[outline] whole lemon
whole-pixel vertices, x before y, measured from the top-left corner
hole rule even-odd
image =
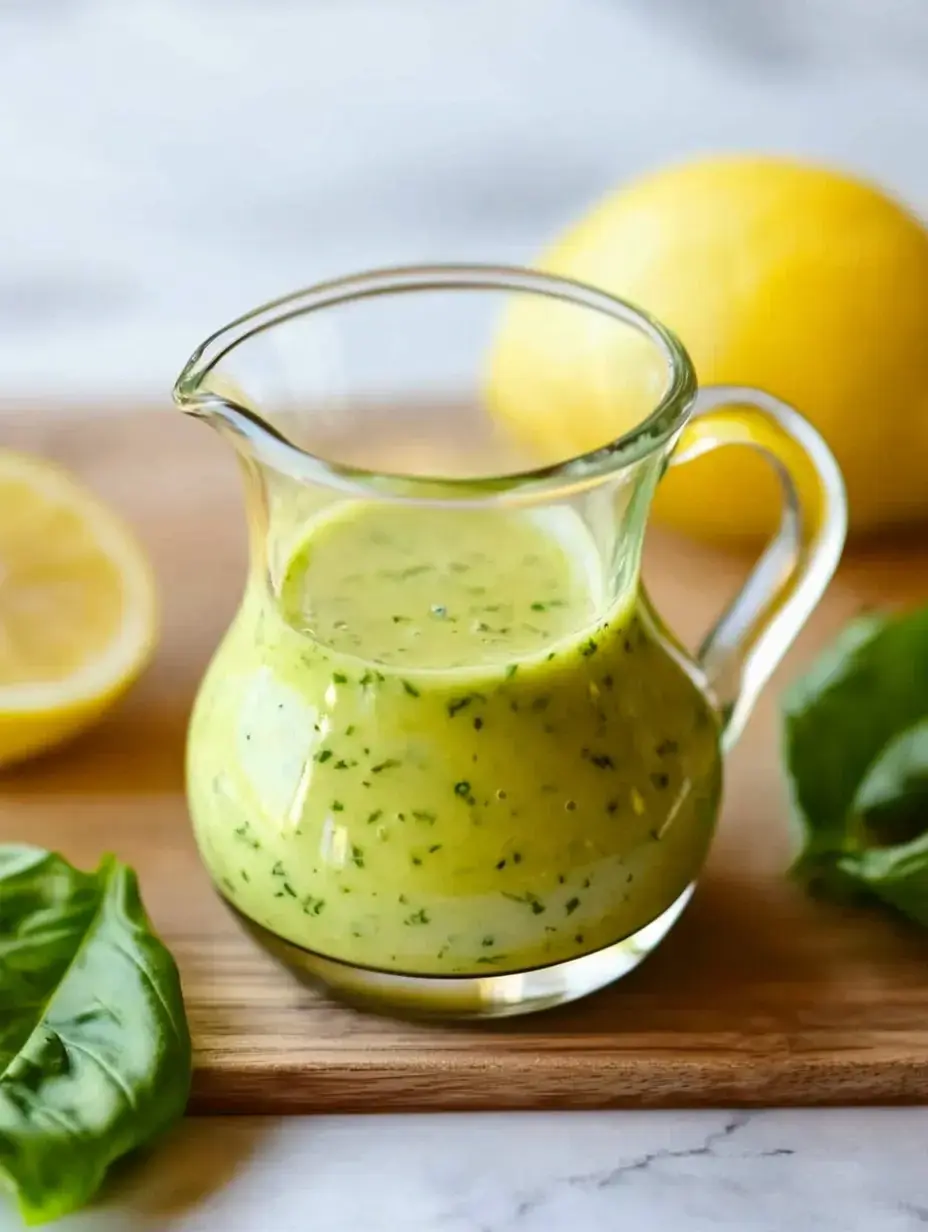
[[[816,425],[833,448],[847,480],[852,528],[862,532],[928,516],[928,232],[906,209],[869,183],[823,168],[771,157],[717,157],[683,164],[647,176],[612,194],[541,257],[538,267],[597,286],[642,306],[678,334],[693,359],[700,384],[727,383],[757,385],[790,402]],[[623,431],[652,406],[661,378],[605,319],[532,297],[519,297],[509,307],[496,344],[488,393],[492,409],[547,459],[597,447]],[[667,524],[712,538],[757,535],[774,526],[778,497],[775,481],[758,458],[730,448],[671,472],[661,486],[655,512]]]

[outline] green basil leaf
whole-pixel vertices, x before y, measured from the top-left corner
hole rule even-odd
[[[864,826],[868,846],[889,847],[910,842],[928,829],[928,718],[899,735],[890,742],[867,774],[856,795],[854,807]]]
[[[928,647],[928,608],[899,617],[868,617],[853,623],[788,694],[784,703],[784,755],[802,847],[793,872],[816,892],[839,898],[860,896],[879,899],[920,923],[928,924]]]
[[[910,842],[887,849],[873,849],[840,858],[841,871],[863,892],[902,913],[915,922],[928,928],[928,834],[923,834]]]
[[[105,857],[94,873],[79,872],[58,855],[23,845],[0,845],[0,1179],[13,1191],[26,1224],[42,1223],[73,1211],[91,1199],[112,1162],[162,1131],[184,1112],[191,1078],[191,1048],[177,969],[168,951],[153,933],[140,900],[135,873],[112,857]]]

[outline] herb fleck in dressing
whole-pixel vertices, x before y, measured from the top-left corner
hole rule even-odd
[[[596,552],[578,517],[567,509],[534,513],[412,509],[358,502],[316,521],[294,554],[275,598],[254,578],[244,604],[208,674],[194,711],[189,750],[190,795],[198,842],[216,883],[239,910],[273,932],[316,952],[366,966],[426,974],[476,974],[534,967],[593,951],[643,928],[683,892],[703,862],[720,787],[716,724],[702,695],[630,600],[605,607]]]

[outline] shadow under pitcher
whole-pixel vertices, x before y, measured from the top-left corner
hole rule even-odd
[[[554,1006],[595,991],[638,966],[682,913],[705,859],[719,810],[723,763],[759,692],[827,586],[844,545],[846,510],[840,473],[826,445],[800,414],[767,393],[739,387],[697,388],[689,357],[671,333],[636,307],[587,286],[530,271],[485,265],[389,269],[327,283],[268,304],[213,335],[190,359],[173,391],[179,408],[213,425],[237,451],[246,490],[251,558],[241,606],[202,683],[191,720],[188,750],[188,800],[199,849],[217,890],[262,944],[295,970],[344,1000],[386,1012],[454,1018],[513,1015]],[[783,521],[739,594],[692,658],[662,626],[640,584],[640,552],[652,497],[663,471],[714,448],[746,444],[769,458],[783,486]],[[562,389],[578,356],[587,356],[615,411],[616,437],[590,453],[540,465],[530,446],[507,437],[493,411],[494,344],[508,313],[517,309],[546,315],[545,338],[564,338],[564,355],[548,345],[532,358],[532,392]]]

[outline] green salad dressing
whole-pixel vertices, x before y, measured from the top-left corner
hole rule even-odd
[[[253,577],[245,602],[206,678],[192,721],[188,766],[193,819],[204,858],[220,890],[241,912],[269,930],[315,952],[367,967],[424,974],[485,974],[539,966],[595,950],[639,930],[669,906],[695,877],[709,842],[719,791],[718,729],[708,704],[632,596],[608,602],[593,540],[569,508],[532,512],[434,510],[353,501],[309,524],[271,596],[264,578]]]

